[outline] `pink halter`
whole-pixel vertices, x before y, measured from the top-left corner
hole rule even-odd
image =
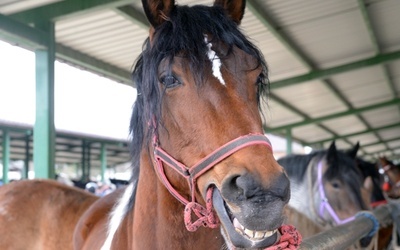
[[[229,142],[215,150],[190,168],[176,160],[160,147],[157,138],[154,139],[154,156],[156,164],[156,171],[161,181],[173,196],[183,204],[185,205],[185,210],[184,215],[186,228],[190,231],[195,231],[202,225],[206,227],[215,228],[220,224],[212,208],[212,188],[207,189],[206,208],[197,203],[195,197],[195,187],[197,178],[213,167],[218,163],[239,150],[245,147],[258,144],[264,145],[273,150],[270,142],[266,136],[261,134],[250,134],[239,137]],[[169,181],[165,174],[163,162],[170,167],[186,179],[190,188],[191,196],[191,201],[189,201],[176,191]],[[199,218],[194,222],[191,221],[191,215],[193,211]]]
[[[343,220],[340,219],[330,204],[327,198],[323,187],[322,176],[322,159],[318,164],[318,180],[319,192],[321,197],[321,201],[319,213],[322,219],[324,210],[325,208],[331,216],[338,225],[346,223],[355,219],[355,217],[353,216]]]

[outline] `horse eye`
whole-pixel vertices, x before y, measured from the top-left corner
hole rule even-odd
[[[332,182],[332,184],[331,184],[333,188],[337,189],[340,188],[340,183],[338,182]]]
[[[170,75],[166,76],[165,76],[160,79],[161,83],[167,88],[173,88],[181,84],[174,76]]]

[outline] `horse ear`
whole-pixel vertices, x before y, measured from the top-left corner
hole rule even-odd
[[[175,1],[173,0],[142,0],[142,3],[144,11],[151,25],[155,28],[162,24],[163,22],[167,20],[169,16],[175,5]]]
[[[335,143],[335,141],[333,141],[330,146],[327,152],[327,161],[330,163],[335,163],[337,160],[338,154],[337,156],[337,151]]]
[[[354,148],[346,152],[351,158],[356,158],[357,154],[358,151],[360,146],[360,145],[358,141],[357,144],[353,147]]]
[[[245,12],[246,0],[215,0],[214,5],[215,6],[220,6],[226,10],[229,16],[232,20],[238,24],[240,24]]]

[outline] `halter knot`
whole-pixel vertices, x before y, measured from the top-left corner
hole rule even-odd
[[[217,217],[213,209],[212,202],[212,196],[213,188],[211,187],[207,189],[206,202],[206,209],[198,203],[193,201],[186,204],[184,211],[184,219],[185,225],[188,231],[193,232],[197,230],[201,226],[212,228],[216,228],[220,225]],[[196,221],[192,222],[192,213],[194,213],[198,218]]]
[[[266,250],[294,250],[298,249],[302,241],[302,237],[301,235],[294,226],[290,225],[283,225],[278,229],[281,235],[281,236],[278,242],[274,245],[267,248],[264,249]]]

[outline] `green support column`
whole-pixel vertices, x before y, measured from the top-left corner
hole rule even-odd
[[[291,129],[287,129],[286,132],[286,153],[288,154],[292,154],[292,136]]]
[[[3,183],[5,184],[9,182],[8,176],[10,159],[10,136],[8,131],[7,130],[3,130],[3,140],[2,147],[3,151],[2,153],[3,175]]]
[[[85,140],[82,140],[82,148],[81,163],[82,173],[81,180],[83,181],[87,181],[87,171],[86,167],[87,163],[86,158],[87,153],[86,152],[87,148],[86,144],[87,144]]]
[[[24,169],[22,171],[22,178],[24,179],[28,179],[29,170],[30,154],[30,149],[29,145],[30,141],[31,131],[27,131],[25,137],[25,152]]]
[[[36,118],[34,126],[33,143],[33,155],[35,178],[55,178],[55,172],[54,168],[55,164],[55,137],[54,114],[54,64],[55,58],[54,25],[53,23],[49,23],[43,26],[49,34],[49,45],[47,49],[38,49],[35,51],[36,63]]]
[[[101,143],[101,181],[104,182],[105,180],[105,175],[107,164],[107,151],[105,143]]]

